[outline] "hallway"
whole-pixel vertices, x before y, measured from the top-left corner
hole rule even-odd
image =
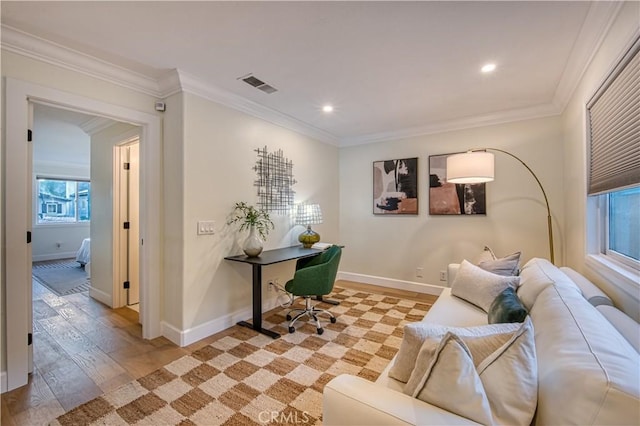
[[[142,327],[138,322],[138,313],[130,309],[122,308],[113,310],[89,297],[86,292],[59,297],[33,279],[33,350],[34,370],[27,385],[2,395],[1,425],[36,425],[47,424],[58,416],[73,408],[123,384],[147,374],[189,352],[188,348],[180,348],[163,337],[147,341],[141,338]]]

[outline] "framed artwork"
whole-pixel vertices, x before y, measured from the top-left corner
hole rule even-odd
[[[429,215],[486,215],[486,183],[470,184],[456,184],[446,182],[446,161],[447,157],[455,153],[429,156]]]
[[[405,159],[400,159],[381,161],[377,161],[373,163],[373,213],[382,215],[391,214],[418,214],[418,167],[417,169],[418,158],[409,158]]]

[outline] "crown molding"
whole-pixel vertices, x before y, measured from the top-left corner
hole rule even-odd
[[[544,104],[536,106],[514,110],[502,111],[460,119],[438,122],[423,126],[409,128],[396,131],[384,132],[341,139],[341,147],[353,146],[367,144],[385,142],[447,132],[507,123],[559,115],[562,111],[556,106],[552,104]]]
[[[341,147],[383,142],[425,135],[558,115],[563,112],[587,68],[623,6],[623,2],[593,2],[573,48],[551,103],[520,109],[503,111],[477,116],[434,123],[422,126],[372,134],[341,138],[275,110],[264,106],[213,85],[177,69],[172,70],[157,79],[115,65],[6,25],[2,25],[2,49],[80,73],[158,98],[164,98],[183,91],[231,108],[329,144]],[[104,124],[88,123],[89,132],[99,131]]]
[[[578,35],[555,93],[552,103],[557,106],[563,111],[567,105],[581,80],[621,10],[624,2],[608,2],[596,1],[591,4],[586,18]]]
[[[115,65],[6,25],[2,25],[2,49],[14,53],[77,72],[158,98],[165,98],[179,92],[184,91],[243,112],[288,129],[336,146],[340,142],[334,135],[304,123],[292,117],[214,86],[178,70],[173,70],[156,79]]]
[[[179,80],[181,89],[183,91],[226,106],[296,132],[335,146],[339,146],[340,140],[335,136],[327,132],[305,123],[290,116],[269,108],[200,80],[196,77],[179,70],[175,70]],[[169,77],[167,81],[174,81],[175,77]]]
[[[159,97],[158,83],[156,79],[134,72],[64,46],[30,34],[6,25],[1,25],[1,31],[2,49],[11,52],[83,74],[155,97]]]

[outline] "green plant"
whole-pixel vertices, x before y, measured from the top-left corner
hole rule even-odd
[[[255,207],[244,202],[236,202],[234,208],[232,215],[232,218],[228,220],[227,224],[229,225],[240,222],[240,231],[251,228],[253,226],[255,227],[262,239],[266,239],[270,229],[274,229],[274,225],[270,218],[268,212],[255,208]]]

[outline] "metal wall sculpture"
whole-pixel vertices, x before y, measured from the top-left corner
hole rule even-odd
[[[285,215],[290,213],[294,202],[294,197],[295,193],[292,188],[296,181],[293,176],[292,170],[293,166],[292,161],[284,157],[282,150],[269,153],[266,146],[263,149],[259,148],[255,150],[258,158],[256,164],[253,168],[257,174],[257,178],[253,185],[257,187],[258,202],[257,203],[259,208],[268,212],[272,212]]]

